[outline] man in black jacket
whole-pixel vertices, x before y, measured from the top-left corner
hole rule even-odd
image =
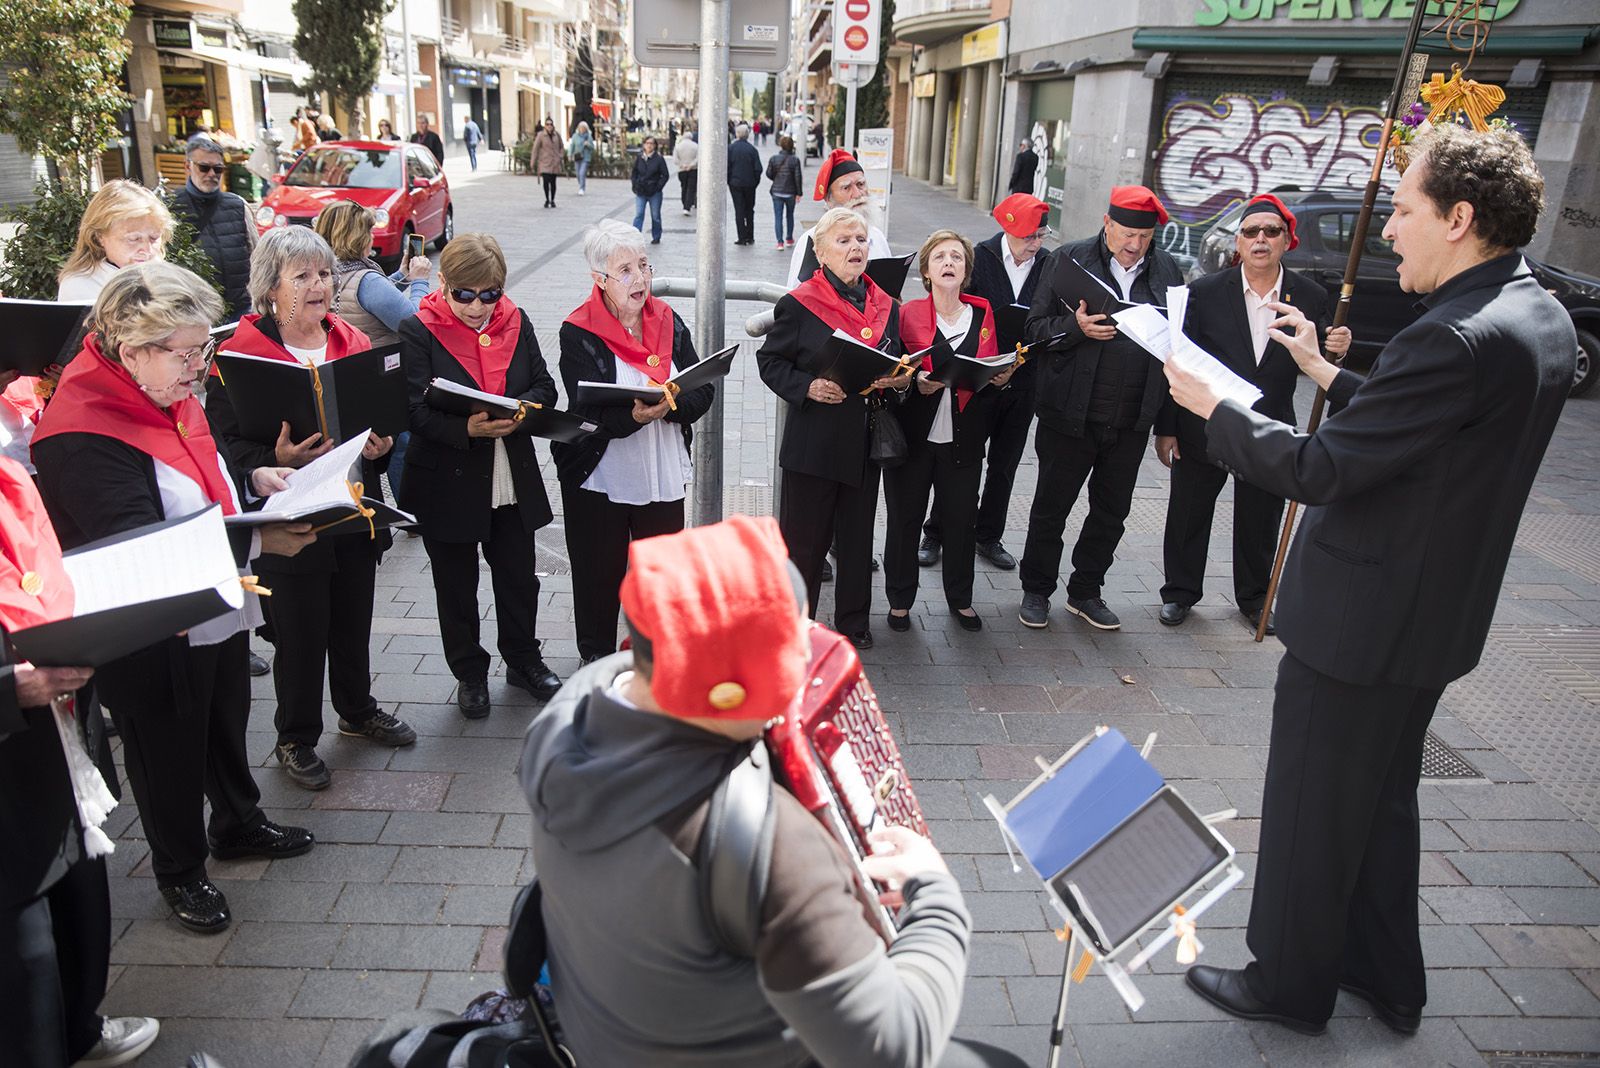
[[[209,138],[189,141],[186,150],[187,181],[171,198],[176,214],[195,228],[199,244],[216,269],[224,298],[228,304],[227,319],[232,322],[252,310],[248,292],[250,260],[257,238],[257,230],[245,199],[220,188],[226,168],[222,148]]]
[[[759,151],[749,142],[750,126],[741,122],[736,128],[735,137],[728,149],[727,166],[727,181],[734,205],[737,239],[735,245],[754,245],[754,214],[756,189],[762,177],[762,166]]]
[[[1193,282],[1184,332],[1202,348],[1264,392],[1253,409],[1286,424],[1295,425],[1294,395],[1299,369],[1285,348],[1268,337],[1268,328],[1278,315],[1269,305],[1277,301],[1295,306],[1326,335],[1329,354],[1343,358],[1352,337],[1346,326],[1328,333],[1327,298],[1320,284],[1281,265],[1283,255],[1298,245],[1295,216],[1278,198],[1267,193],[1247,203],[1236,240],[1238,265]],[[1165,581],[1159,620],[1167,626],[1179,626],[1201,597],[1215,502],[1229,475],[1205,454],[1205,422],[1168,401],[1158,414],[1155,430],[1157,456],[1172,472],[1164,541]],[[1253,631],[1265,600],[1284,499],[1235,477],[1233,560],[1235,603]],[[1266,633],[1276,633],[1270,619]]]
[[[1025,140],[1019,143],[1019,150],[1014,160],[1014,164],[1007,191],[1014,194],[1021,193],[1032,195],[1034,191],[1036,173],[1039,162],[1038,156],[1033,150],[1029,141]]]
[[[1043,271],[1042,243],[1051,232],[1045,224],[1049,206],[1029,193],[1015,193],[999,203],[992,214],[1003,229],[976,246],[970,292],[987,300],[995,311],[998,348],[1003,356],[1025,341],[1015,324],[1030,304]],[[1034,407],[1034,366],[1025,361],[993,401],[992,424],[989,432],[987,470],[976,522],[976,552],[998,568],[1009,571],[1018,566],[1015,557],[1001,544],[1017,468],[1024,450]],[[938,499],[935,495],[918,552],[919,565],[930,568],[937,562],[942,541]]]
[[[1121,622],[1099,594],[1122,534],[1146,440],[1166,393],[1158,361],[1101,316],[1088,314],[1084,301],[1070,309],[1058,293],[1056,271],[1076,261],[1126,300],[1165,307],[1167,287],[1182,284],[1182,270],[1168,253],[1151,247],[1155,229],[1167,222],[1167,213],[1153,192],[1141,186],[1114,187],[1101,234],[1052,252],[1043,266],[1025,329],[1029,343],[1066,335],[1036,356],[1038,430],[1034,441],[1040,468],[1021,568],[1023,598],[1019,616],[1024,625],[1039,629],[1048,626],[1049,598],[1058,580],[1066,519],[1087,479],[1090,506],[1072,555],[1073,571],[1067,587],[1067,609],[1099,630],[1119,630]]]
[[[409,137],[410,143],[419,144],[428,149],[441,166],[444,161],[444,149],[439,134],[430,128],[430,119],[428,115],[422,114],[417,118],[418,130]]]
[[[1419,319],[1394,337],[1363,382],[1319,357],[1314,325],[1289,304],[1271,333],[1318,383],[1349,404],[1310,436],[1231,401],[1220,402],[1195,376],[1167,363],[1174,400],[1208,422],[1206,449],[1250,482],[1308,504],[1283,575],[1279,628],[1285,648],[1277,681],[1248,944],[1256,960],[1240,971],[1197,966],[1187,973],[1191,988],[1228,1013],[1319,1034],[1342,988],[1367,1001],[1377,1017],[1402,1034],[1417,1031],[1427,995],[1418,926],[1419,826],[1416,794],[1426,731],[1444,686],[1474,668],[1482,651],[1521,514],[1572,381],[1578,344],[1569,318],[1515,252],[1532,238],[1543,203],[1543,179],[1520,136],[1444,124],[1424,138],[1396,191],[1384,237],[1394,241],[1402,290],[1423,295]]]

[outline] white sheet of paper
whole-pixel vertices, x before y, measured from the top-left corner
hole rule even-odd
[[[239,574],[228,539],[220,506],[214,506],[155,532],[81,553],[65,555],[62,563],[74,586],[74,616],[81,616],[126,605],[138,604],[214,588],[235,608],[243,603],[243,591],[238,581]]]
[[[1187,306],[1188,292],[1186,287],[1169,287],[1167,310],[1143,303],[1117,311],[1117,328],[1165,365],[1175,349],[1181,368],[1200,377],[1221,399],[1233,399],[1249,408],[1263,396],[1261,390],[1234,372],[1214,356],[1197,345],[1179,329],[1173,329],[1171,322],[1181,323]]]
[[[347,482],[353,480],[352,469],[361,459],[361,452],[369,437],[371,430],[365,430],[287,477],[288,488],[267,497],[261,514],[289,514],[332,504],[351,504],[352,498]]]

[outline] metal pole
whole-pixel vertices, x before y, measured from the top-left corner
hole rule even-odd
[[[728,144],[722,132],[726,125],[729,92],[731,0],[702,0],[700,31],[700,93],[698,126],[701,133],[698,178],[699,188],[707,192],[697,222],[696,306],[695,341],[702,359],[724,345],[726,206],[720,195],[727,182]],[[717,388],[712,406],[699,422],[695,443],[694,524],[706,525],[720,521],[723,513],[723,436],[725,388]]]
[[[402,33],[403,39],[403,67],[405,82],[404,97],[404,115],[407,132],[402,136],[407,137],[416,130],[414,110],[414,92],[412,50],[413,46],[409,26],[409,0],[401,0]]]
[[[856,139],[857,89],[856,80],[852,73],[852,77],[846,91],[846,110],[844,132],[844,143],[841,147],[853,152],[855,147]]]

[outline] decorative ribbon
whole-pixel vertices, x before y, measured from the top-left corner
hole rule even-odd
[[[885,376],[891,379],[899,378],[903,375],[913,375],[916,369],[910,364],[910,355],[902,355],[895,368]],[[858,393],[862,396],[867,396],[874,392],[876,387],[870,386]]]
[[[1178,943],[1176,953],[1176,962],[1181,965],[1189,965],[1194,963],[1201,948],[1197,935],[1195,922],[1187,917],[1185,908],[1181,905],[1174,908],[1173,926],[1178,936]]]
[[[1479,132],[1487,132],[1489,116],[1505,102],[1506,94],[1500,87],[1463,78],[1459,65],[1453,67],[1448,81],[1442,73],[1434,73],[1429,84],[1422,87],[1420,96],[1432,108],[1427,121],[1436,124],[1442,120],[1447,120],[1459,112],[1465,113],[1473,129]]]
[[[351,482],[347,480],[346,485],[357,510],[350,515],[312,529],[312,533],[319,533],[331,527],[358,517],[365,519],[369,526],[369,539],[375,539],[375,525],[373,521],[376,514],[375,510],[366,505],[363,500],[364,483],[360,481]]]
[[[661,384],[664,399],[668,405],[670,411],[677,411],[676,397],[681,391],[681,386],[677,383],[669,379]]]
[[[324,389],[317,366],[309,360],[305,365],[311,372],[320,430],[323,440],[331,440],[328,430],[328,426],[324,402]]]

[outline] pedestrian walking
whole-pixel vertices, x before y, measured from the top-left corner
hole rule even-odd
[[[306,108],[295,108],[292,120],[295,131],[295,136],[292,145],[293,152],[298,153],[318,142],[317,127],[310,117]]]
[[[803,175],[799,159],[795,156],[793,139],[783,134],[778,141],[779,151],[769,158],[766,168],[773,208],[776,249],[781,251],[794,246],[794,229],[795,209],[803,184]]]
[[[554,208],[557,188],[557,178],[561,170],[565,148],[551,118],[546,117],[542,128],[534,135],[530,162],[532,170],[540,177],[544,194],[544,208]]]
[[[586,196],[586,185],[587,175],[594,152],[595,142],[589,124],[581,120],[568,144],[568,154],[573,162],[578,186],[578,196]]]
[[[432,153],[439,164],[443,165],[444,150],[442,141],[438,133],[431,129],[431,118],[427,113],[419,114],[417,119],[418,127],[417,131],[410,136],[410,142],[422,145]]]
[[[229,309],[225,316],[226,321],[234,321],[252,310],[249,292],[250,259],[257,242],[257,228],[244,199],[220,187],[226,168],[222,148],[210,140],[191,140],[185,152],[187,176],[185,183],[171,198],[175,214],[194,228],[197,241],[214,267]]]
[[[679,180],[683,215],[689,215],[696,206],[697,192],[697,171],[699,148],[692,132],[685,131],[672,152]]]
[[[664,159],[657,150],[657,140],[652,136],[646,136],[643,142],[641,154],[635,161],[631,177],[631,187],[636,199],[636,212],[633,224],[634,228],[642,233],[647,207],[651,216],[652,230],[652,244],[659,244],[662,232],[661,213],[663,191],[668,179],[668,169]]]
[[[1039,161],[1038,155],[1033,151],[1030,141],[1025,140],[1020,142],[1018,151],[1014,159],[1013,168],[1008,185],[1008,192],[1013,194],[1020,193],[1033,195],[1035,191],[1035,178]]]
[[[470,169],[475,172],[478,166],[477,151],[479,145],[483,138],[481,130],[473,117],[469,114],[464,124],[463,139],[469,159]]]
[[[749,141],[751,127],[741,122],[735,129],[735,138],[728,148],[727,169],[727,182],[733,201],[736,226],[736,245],[754,245],[754,212],[756,191],[762,176],[762,167],[759,152]]]

